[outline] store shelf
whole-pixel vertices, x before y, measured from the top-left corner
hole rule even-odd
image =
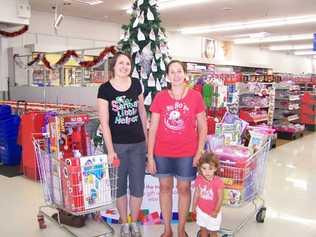
[[[277,100],[281,100],[285,101],[283,100],[290,101],[299,101],[300,99],[300,95],[289,95],[291,96],[283,97],[277,97],[277,95],[275,99]]]

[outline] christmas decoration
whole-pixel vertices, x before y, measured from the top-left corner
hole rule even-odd
[[[138,41],[144,41],[146,39],[144,34],[142,33],[141,29],[138,29],[138,32],[137,37]]]
[[[161,91],[162,88],[160,83],[158,79],[157,79],[156,83],[156,87],[157,91]]]
[[[153,72],[157,72],[158,68],[157,69],[157,65],[154,59],[152,62],[151,68]]]
[[[144,16],[144,12],[142,12],[139,17],[139,22],[140,24],[144,24],[145,17]]]
[[[135,67],[132,74],[132,77],[135,78],[139,79],[139,74],[136,68],[137,67]]]
[[[63,66],[68,62],[70,58],[74,58],[78,63],[81,67],[88,68],[95,67],[100,65],[104,63],[107,58],[117,52],[117,50],[115,46],[111,46],[104,49],[97,57],[90,61],[80,61],[79,58],[78,54],[73,50],[67,50],[56,63],[57,64],[51,65],[50,63],[47,59],[44,53],[38,53],[34,59],[26,65],[21,64],[21,62],[16,59],[20,56],[17,54],[14,55],[14,60],[17,65],[23,68],[27,69],[39,63],[40,62],[42,62],[45,67],[51,70],[54,70],[58,68]]]
[[[132,46],[132,50],[131,50],[133,54],[136,52],[138,52],[140,49],[138,45],[139,44],[136,44],[133,40]]]
[[[161,23],[157,0],[135,0],[133,4],[133,13],[131,16],[130,21],[127,25],[121,26],[124,32],[124,37],[119,41],[118,46],[121,51],[131,54],[133,63],[132,77],[138,79],[143,83],[145,98],[151,98],[146,101],[151,102],[157,91],[158,91],[167,86],[165,78],[166,64],[170,59],[168,52],[165,30],[161,27]]]
[[[150,0],[149,2],[150,6],[155,6],[157,4],[157,0]]]
[[[144,105],[148,105],[147,106],[151,105],[152,101],[152,92],[149,92],[147,96],[145,97],[144,101]]]
[[[148,21],[154,21],[154,19],[155,19],[153,14],[151,10],[149,8],[147,12],[147,17]]]
[[[149,38],[154,41],[156,40],[155,34],[153,30],[153,28],[150,33]]]
[[[148,87],[156,87],[156,83],[154,78],[152,74],[150,74],[148,81]]]
[[[143,49],[141,54],[140,63],[141,69],[143,69],[146,74],[149,75],[151,71],[151,65],[153,58],[153,52],[151,50],[151,43],[148,43]],[[136,64],[136,59],[135,62]]]
[[[0,31],[0,36],[9,37],[15,37],[20,35],[26,32],[27,30],[28,32],[28,26],[27,25],[23,26],[20,30],[13,32],[8,32],[1,30]]]

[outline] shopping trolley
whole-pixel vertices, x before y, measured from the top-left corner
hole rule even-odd
[[[220,231],[222,237],[233,237],[238,232],[255,216],[257,223],[263,223],[265,218],[266,212],[265,202],[262,196],[264,185],[267,162],[267,156],[270,149],[270,139],[251,156],[245,160],[232,159],[234,160],[226,159],[220,160],[219,176],[224,180],[224,198],[223,203],[224,209],[223,221],[229,214],[230,208],[244,208],[249,205],[254,205],[244,218],[240,218],[240,222],[234,227],[229,227],[223,226]],[[196,235],[200,237],[200,232]]]
[[[112,236],[114,232],[113,228],[107,223],[103,221],[99,214],[103,210],[114,207],[114,203],[116,199],[117,183],[117,169],[119,165],[118,161],[108,164],[106,155],[101,155],[78,157],[73,157],[65,159],[61,157],[57,157],[57,153],[49,152],[49,139],[45,135],[40,138],[33,138],[33,144],[35,150],[40,180],[43,190],[45,205],[39,207],[38,218],[39,227],[43,229],[47,227],[45,223],[45,217],[62,227],[73,236],[84,236],[103,237]],[[72,227],[62,223],[60,213],[65,213],[70,214],[74,217],[84,218],[86,225],[80,228]],[[52,217],[52,211],[54,211],[55,218]]]

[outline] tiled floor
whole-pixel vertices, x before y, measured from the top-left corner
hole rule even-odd
[[[253,217],[236,236],[241,237],[255,237],[291,236],[316,237],[316,205],[314,202],[316,199],[316,132],[300,139],[276,148],[269,153],[269,157],[265,187],[264,197],[266,201],[267,211],[267,216],[264,224],[258,224]],[[52,223],[48,222],[48,228],[44,230],[39,230],[36,219],[38,207],[42,203],[42,199],[40,185],[22,177],[10,178],[0,176],[0,236],[3,237],[65,237],[70,235]],[[240,222],[250,210],[246,208],[227,209],[224,216],[224,224],[231,227]],[[156,237],[160,236],[162,230],[161,226],[146,226],[144,229],[144,236]],[[187,231],[190,236],[196,236],[197,229],[196,224],[192,223],[187,225]],[[116,232],[118,234],[118,226],[112,225]]]

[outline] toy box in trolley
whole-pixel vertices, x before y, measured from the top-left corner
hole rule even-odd
[[[58,116],[51,113],[46,119],[46,133],[41,136],[34,137],[33,142],[35,149],[40,178],[44,192],[45,203],[50,207],[63,210],[74,215],[82,215],[96,212],[113,206],[116,198],[117,182],[117,168],[119,164],[115,163],[109,163],[106,155],[102,154],[94,155],[93,147],[86,131],[86,125],[89,118],[85,115]]]
[[[217,148],[214,152],[220,160],[220,165],[219,176],[222,177],[225,185],[224,192],[224,199],[223,201],[224,205],[232,207],[239,207],[253,200],[263,192],[266,166],[266,160],[269,149],[269,140],[252,155],[247,147],[236,145],[230,145]]]

